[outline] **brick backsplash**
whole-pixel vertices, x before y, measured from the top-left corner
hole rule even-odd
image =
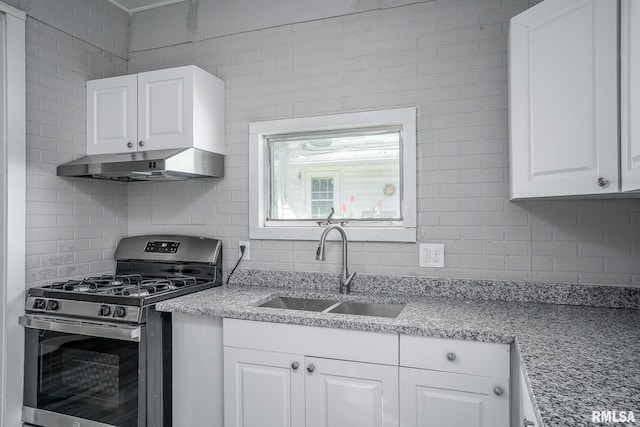
[[[127,73],[128,15],[103,0],[74,0],[64,2],[64,13],[60,13],[60,7],[51,1],[13,2],[28,13],[26,28],[27,112],[27,286],[34,286],[68,278],[114,272],[113,255],[118,239],[127,235],[127,185],[104,181],[77,179],[64,179],[56,177],[56,166],[86,154],[86,80]]]
[[[188,3],[133,15],[129,71],[136,72],[194,63],[226,81],[227,147],[225,179],[208,181],[191,196],[174,194],[165,184],[139,184],[129,187],[129,233],[182,229],[223,238],[226,269],[234,265],[239,240],[248,238],[248,124],[253,121],[412,106],[418,107],[418,242],[443,242],[446,250],[445,269],[419,269],[416,244],[372,243],[352,242],[349,247],[351,269],[362,273],[484,279],[640,284],[640,200],[508,201],[507,45],[508,19],[538,1],[514,0],[445,0],[422,2],[387,1],[382,8],[378,3],[358,2],[358,10],[346,11],[339,6],[307,1],[281,0],[277,5],[283,10],[309,8],[303,16],[291,11],[275,18],[267,3],[251,8],[223,8],[212,18],[211,11],[224,1],[200,1],[198,10],[187,16]],[[251,260],[241,264],[246,268],[298,271],[339,272],[340,252],[337,247],[329,247],[327,263],[315,262],[316,242],[251,241]],[[187,217],[183,225],[154,223],[164,210],[152,201],[160,193],[167,204],[187,200],[188,211],[198,219],[204,218],[204,226]],[[160,39],[157,35],[161,23],[171,23]],[[197,30],[187,25],[197,19]]]
[[[253,121],[412,106],[418,108],[418,242],[444,242],[446,254],[444,269],[419,269],[416,244],[351,242],[350,267],[359,273],[462,278],[628,284],[640,285],[640,200],[508,201],[507,111],[507,39],[509,18],[538,1],[516,0],[477,0],[320,2],[285,0],[255,5],[223,0],[203,0],[183,3],[134,14],[131,18],[104,0],[65,0],[63,14],[47,0],[8,0],[10,4],[27,11],[27,286],[68,278],[113,271],[113,248],[122,236],[159,232],[195,234],[222,238],[225,249],[224,260],[226,272],[235,262],[239,240],[248,238],[248,124]],[[226,81],[227,147],[225,178],[202,181],[126,184],[55,177],[55,166],[85,153],[85,80],[196,63]],[[251,260],[241,264],[244,268],[338,273],[340,252],[330,244],[327,263],[315,262],[315,241],[251,241]]]

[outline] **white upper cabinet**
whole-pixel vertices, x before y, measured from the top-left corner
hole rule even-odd
[[[618,16],[617,2],[597,0],[546,0],[511,19],[509,39],[509,64],[510,178],[512,199],[540,197],[607,194],[619,192],[618,109]]]
[[[114,153],[130,151],[136,151],[137,133],[137,75],[127,75],[123,76],[97,80],[87,81],[87,136],[88,140],[87,149],[87,154],[93,154]]]
[[[97,80],[87,82],[88,122],[87,132],[88,136],[87,155],[165,149],[195,147],[224,155],[225,135],[225,94],[223,81],[195,66],[181,67]]]
[[[622,0],[621,23],[621,167],[622,191],[636,191],[640,189],[640,83],[637,77],[640,73],[640,3],[635,0]]]

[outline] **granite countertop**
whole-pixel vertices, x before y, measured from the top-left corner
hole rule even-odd
[[[215,288],[156,304],[158,310],[249,320],[393,333],[501,343],[514,343],[527,376],[529,391],[537,407],[540,426],[583,426],[606,425],[591,422],[592,411],[633,411],[640,420],[640,310],[547,304],[512,301],[429,297],[410,295],[393,296],[378,294],[354,293],[348,296],[320,291],[298,291],[282,288],[232,285]],[[377,302],[402,302],[408,304],[396,319],[351,315],[323,313],[256,307],[275,296],[297,296]]]

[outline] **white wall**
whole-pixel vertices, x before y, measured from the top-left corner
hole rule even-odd
[[[136,184],[128,188],[128,234],[160,231],[193,233],[224,238],[226,271],[236,259],[238,240],[248,237],[248,124],[252,121],[411,106],[418,107],[418,208],[419,242],[445,242],[446,269],[419,269],[416,244],[354,243],[350,245],[351,270],[364,274],[420,275],[492,279],[640,284],[640,200],[542,201],[508,202],[507,125],[507,39],[509,18],[535,3],[527,0],[443,0],[405,5],[391,1],[329,3],[313,1],[281,0],[274,9],[266,1],[234,8],[228,0],[201,0],[133,15],[129,71],[134,72],[194,63],[222,78],[227,84],[227,150],[225,179],[204,182]],[[339,251],[329,248],[329,263],[314,261],[315,242],[251,241],[251,259],[241,267],[301,271],[338,271]]]
[[[113,256],[117,239],[127,235],[126,185],[101,181],[77,179],[64,179],[56,177],[56,166],[86,154],[86,80],[122,74],[127,72],[128,15],[104,0],[14,1],[27,12],[27,248],[27,286],[46,284],[71,277],[112,272],[114,267]]]
[[[6,3],[26,12],[29,18],[45,23],[54,28],[63,31],[77,39],[116,55],[121,58],[127,58],[129,41],[129,15],[106,0],[6,0]]]
[[[184,2],[135,14],[132,18],[136,25],[132,25],[129,52],[136,52],[188,42],[200,41],[235,34],[325,18],[344,15],[413,3],[413,0],[325,0],[321,1],[311,0],[270,0],[265,2],[254,0],[198,0]]]

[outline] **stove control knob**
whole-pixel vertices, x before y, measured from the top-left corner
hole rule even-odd
[[[46,310],[48,310],[55,311],[59,309],[59,302],[56,300],[48,300],[46,304]]]
[[[110,316],[111,312],[111,307],[107,305],[101,305],[99,309],[98,315],[101,316]]]
[[[42,310],[46,308],[46,300],[42,299],[35,299],[33,305],[33,309],[37,309]]]
[[[114,310],[113,317],[119,317],[121,318],[126,316],[126,311],[125,307],[120,306],[116,306]]]

